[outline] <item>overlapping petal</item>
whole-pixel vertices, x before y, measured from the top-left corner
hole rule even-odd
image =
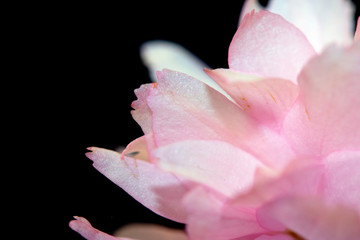
[[[360,83],[359,79],[360,73],[360,42],[356,42],[352,47],[345,49],[341,49],[333,46],[328,49],[321,55],[311,60],[303,70],[299,77],[300,97],[294,107],[290,112],[284,122],[283,134],[291,144],[294,150],[300,155],[310,155],[320,159],[335,151],[346,150],[360,150],[360,112],[355,109],[360,103]]]
[[[330,240],[345,240],[360,239],[360,219],[356,212],[352,211],[352,209],[342,206],[337,206],[327,205],[320,199],[312,197],[287,196],[287,197],[278,198],[266,204],[257,211],[257,218],[261,226],[274,232],[292,232],[303,239]]]
[[[353,9],[348,1],[332,0],[304,1],[300,4],[294,0],[272,0],[267,8],[274,13],[263,11],[256,0],[248,0],[245,4],[241,22],[229,48],[229,69],[205,70],[206,74],[202,70],[206,65],[183,48],[173,43],[161,41],[150,42],[142,46],[142,58],[152,74],[163,68],[170,68],[178,71],[164,69],[156,73],[157,83],[146,84],[134,91],[138,99],[132,103],[132,115],[142,129],[145,135],[131,142],[122,153],[98,148],[89,148],[88,157],[94,161],[94,167],[144,205],[161,216],[187,224],[187,233],[190,239],[237,240],[343,239],[347,240],[360,238],[360,176],[358,172],[360,165],[360,113],[356,107],[360,105],[360,25],[360,19],[353,39],[350,19]],[[113,240],[118,239],[93,228],[85,218],[77,217],[70,224],[71,228],[89,240]],[[183,232],[168,235],[163,232],[158,237],[172,237],[186,238]],[[346,48],[335,46],[326,47],[331,43],[350,45],[354,38],[354,43]]]
[[[187,192],[187,187],[184,181],[170,173],[162,171],[152,164],[148,162],[140,160],[124,155],[122,156],[117,152],[99,148],[91,147],[89,152],[85,155],[93,161],[94,167],[108,178],[127,192],[138,201],[148,208],[160,215],[179,222],[185,222],[186,216],[185,211],[180,207],[179,207],[181,199]]]
[[[185,74],[167,70],[159,72],[158,83],[152,90],[147,99],[147,103],[152,113],[152,128],[154,135],[154,141],[157,147],[164,146],[173,143],[186,140],[214,140],[226,142],[232,145],[250,153],[267,165],[277,169],[283,168],[294,155],[290,147],[282,137],[276,132],[259,124],[247,115],[235,104],[218,92],[199,81]]]
[[[255,171],[259,167],[264,167],[261,161],[248,153],[228,143],[219,141],[187,140],[162,147],[155,150],[154,155],[160,160],[156,163],[163,169],[174,173],[178,176],[182,176],[187,179],[203,184],[229,197],[233,196],[238,193],[245,191],[251,187],[254,180]]]
[[[241,209],[227,208],[224,197],[211,190],[200,187],[190,192],[184,199],[183,203],[190,214],[187,220],[187,229],[186,229],[190,239],[226,240],[231,239],[255,239],[255,237],[260,236],[265,230],[257,224],[255,211],[251,209]]]
[[[288,80],[273,78],[267,78],[267,79],[252,75],[245,74],[226,69],[217,69],[215,70],[207,70],[206,72],[232,97],[245,113],[255,119],[260,123],[278,131],[281,129],[283,120],[293,105],[298,95],[298,90],[297,86]]]
[[[230,45],[228,60],[230,69],[246,73],[251,73],[260,75],[264,77],[273,77],[287,79],[296,83],[297,76],[303,66],[315,53],[315,51],[302,32],[279,15],[264,11],[257,13],[252,12],[246,16],[241,23]]]

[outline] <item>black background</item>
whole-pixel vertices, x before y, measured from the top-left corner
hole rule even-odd
[[[212,68],[227,68],[227,55],[228,47],[237,28],[238,20],[243,1],[235,1],[230,3],[226,1],[207,1],[206,5],[193,1],[192,4],[179,1],[163,3],[148,1],[137,1],[120,3],[89,2],[65,5],[57,23],[59,30],[54,47],[58,49],[58,85],[61,92],[58,97],[59,117],[62,121],[51,128],[58,128],[57,144],[55,154],[62,166],[60,191],[56,195],[60,203],[55,207],[61,210],[64,239],[84,239],[69,229],[68,223],[74,215],[86,217],[95,227],[105,232],[110,233],[127,223],[138,222],[150,222],[183,229],[183,226],[161,217],[148,210],[92,167],[92,162],[85,157],[86,147],[93,146],[114,149],[119,146],[125,146],[134,139],[142,135],[141,129],[130,116],[131,102],[136,99],[133,90],[150,81],[148,74],[139,57],[139,46],[148,40],[161,39],[177,42],[206,62]]]

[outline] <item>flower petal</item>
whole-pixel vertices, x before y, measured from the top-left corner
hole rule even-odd
[[[93,228],[88,220],[82,217],[79,217],[75,216],[74,218],[77,220],[72,220],[69,224],[70,228],[79,233],[80,235],[88,240],[132,240],[129,238],[119,238],[109,235],[94,228]]]
[[[327,46],[332,43],[343,45],[348,45],[352,42],[354,25],[353,27],[353,16],[354,10],[350,1],[340,0],[319,0],[315,1],[311,0],[303,0],[300,2],[296,0],[271,0],[267,9],[269,11],[280,15],[300,29],[306,36],[309,41],[316,50],[317,52],[321,52]]]
[[[294,238],[292,236],[283,234],[268,235],[264,234],[254,240],[294,240]]]
[[[324,204],[324,201],[319,199],[310,197],[289,196],[287,197],[280,198],[268,203],[257,211],[257,219],[262,226],[273,231],[291,231],[305,239],[328,240],[328,239],[337,240],[345,240],[360,239],[360,220],[357,213],[348,208],[341,206],[333,206]]]
[[[360,217],[360,193],[359,189],[360,183],[360,176],[359,172],[360,168],[360,151],[352,152],[343,151],[334,153],[327,157],[324,161],[325,170],[324,179],[324,184],[323,193],[326,199],[333,203],[340,204],[356,209]]]
[[[152,121],[154,140],[157,147],[163,146],[180,141],[189,140],[216,140],[229,143],[253,155],[257,158],[262,160],[264,164],[276,168],[282,168],[293,157],[293,153],[289,145],[275,132],[267,128],[261,126],[247,115],[236,105],[231,102],[221,94],[197,80],[185,74],[166,70],[160,72],[157,86],[153,89],[147,99],[148,105],[152,112]]]
[[[288,115],[284,122],[283,135],[286,136],[296,152],[301,155],[310,155],[320,158],[325,157],[331,152],[343,150],[360,150],[360,111],[356,111],[356,107],[360,105],[360,83],[359,79],[360,73],[360,42],[356,42],[351,48],[346,49],[342,49],[335,47],[330,47],[321,55],[310,61],[299,76],[300,98],[292,110]]]
[[[289,195],[290,194],[310,196],[318,194],[318,191],[322,185],[323,170],[323,166],[314,159],[296,159],[291,162],[281,173],[266,171],[268,169],[259,169],[256,174],[253,188],[249,191],[238,196],[231,201],[231,205],[235,206],[256,208],[270,201],[275,198]]]
[[[155,87],[155,84],[144,84],[139,88],[134,91],[136,96],[137,96],[137,100],[133,101],[131,105],[132,109],[133,107],[135,109],[131,111],[131,113],[134,119],[140,126],[145,134],[148,134],[152,132],[152,114],[146,102],[146,100],[151,90],[151,89]]]
[[[163,169],[172,172],[187,179],[204,184],[229,197],[246,190],[251,187],[254,180],[254,175],[256,168],[265,166],[261,162],[251,155],[227,143],[219,141],[193,141],[189,140],[168,145],[164,147],[157,149],[154,154],[160,160],[156,163]]]
[[[173,229],[158,225],[152,224],[143,224],[137,223],[139,224],[130,224],[123,227],[118,230],[114,233],[115,236],[120,237],[126,237],[135,239],[140,240],[187,240],[186,234],[183,230]]]
[[[264,229],[259,226],[256,220],[254,210],[250,209],[229,209],[224,203],[226,199],[212,191],[204,188],[198,187],[191,191],[184,199],[183,203],[186,207],[188,212],[190,213],[187,222],[186,229],[190,239],[206,239],[217,240],[240,239],[255,239],[249,237],[254,237],[258,236],[265,231]]]
[[[301,31],[280,16],[266,11],[261,11],[258,13],[252,13],[245,16],[232,41],[229,48],[229,56],[228,60],[230,68],[237,71],[256,74],[266,77],[274,77],[287,79],[296,83],[297,76],[303,66],[315,53],[315,51]]]
[[[142,59],[144,63],[149,69],[151,78],[155,82],[157,81],[156,72],[164,69],[164,68],[185,73],[198,79],[213,88],[220,92],[226,96],[229,97],[215,82],[204,73],[203,69],[208,67],[207,65],[194,55],[187,50],[181,46],[175,43],[167,41],[156,40],[147,42],[142,45],[140,50]]]
[[[185,212],[181,207],[179,207],[182,196],[187,192],[187,189],[184,182],[172,174],[163,172],[151,163],[129,157],[124,155],[122,159],[120,154],[116,152],[104,149],[92,147],[86,155],[94,162],[94,167],[108,178],[127,192],[138,201],[151,210],[160,215],[178,222],[184,222],[186,217]]]
[[[250,75],[242,74],[242,73],[226,69],[218,69],[214,70],[208,70],[206,71],[223,89],[229,93],[229,94],[243,110],[247,114],[258,121],[258,122],[278,131],[282,128],[282,122],[285,117],[293,105],[298,95],[298,89],[296,85],[287,80],[271,78],[269,79],[265,79]]]
[[[360,39],[360,16],[357,21],[357,25],[354,37],[354,41],[359,41]]]
[[[254,9],[255,11],[256,12],[260,12],[258,11],[265,9],[259,4],[258,0],[246,0],[243,5],[242,8],[239,20],[239,24],[240,26],[241,22],[246,15],[246,14],[251,13]]]
[[[131,157],[135,159],[145,161],[149,161],[148,153],[147,148],[146,141],[146,137],[144,136],[141,137],[136,139],[129,144],[128,145],[122,152],[121,154],[121,158],[123,158],[125,156]]]

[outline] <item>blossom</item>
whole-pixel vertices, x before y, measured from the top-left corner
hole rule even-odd
[[[273,0],[268,9],[276,13],[261,10],[256,1],[248,0],[243,11],[240,25],[229,47],[229,69],[220,69],[199,71],[204,65],[201,61],[185,52],[177,45],[154,42],[144,46],[143,50],[145,63],[153,70],[157,70],[164,60],[177,71],[164,69],[155,73],[156,83],[145,84],[135,91],[137,98],[132,104],[132,116],[141,127],[145,135],[130,143],[122,153],[94,147],[89,148],[87,155],[94,163],[94,167],[144,205],[156,213],[172,220],[186,224],[186,232],[189,239],[255,239],[259,240],[274,239],[360,239],[360,130],[360,112],[355,110],[360,104],[360,61],[359,20],[354,38],[350,32],[351,6],[345,1],[332,1],[323,14],[316,9],[324,5],[324,1],[295,3],[291,1]],[[86,219],[79,217],[69,225],[87,239],[119,239],[94,229]],[[329,29],[328,25],[334,25],[330,13],[338,16],[334,29]],[[303,19],[304,15],[319,21],[309,24]],[[185,64],[184,73],[179,71],[178,60]],[[166,61],[175,55],[176,60]],[[299,15],[292,13],[299,8]]]

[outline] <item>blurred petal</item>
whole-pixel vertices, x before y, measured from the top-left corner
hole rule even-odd
[[[210,78],[204,73],[203,68],[210,68],[198,58],[187,50],[181,46],[175,43],[167,41],[156,40],[147,42],[142,45],[140,50],[142,59],[144,63],[148,68],[152,79],[155,83],[157,81],[156,72],[164,69],[168,69],[184,73],[194,77],[220,92],[226,96],[230,99],[228,95]]]
[[[264,9],[258,2],[258,0],[246,0],[243,5],[242,10],[240,16],[239,22],[238,26],[239,24],[240,26],[241,22],[246,15],[246,14],[250,13],[254,10],[256,11],[254,12],[259,12],[259,11]]]
[[[250,73],[260,75],[264,77],[272,77],[288,79],[296,83],[297,76],[303,66],[315,53],[315,51],[301,31],[278,15],[263,10],[258,13],[252,13],[245,16],[232,41],[229,48],[229,55],[228,60],[230,69],[246,73]]]
[[[360,190],[359,192],[360,184],[360,151],[352,152],[343,151],[334,153],[329,156],[323,161],[325,166],[324,183],[324,194],[325,198],[333,203],[341,204],[350,207],[358,212],[360,217]]]
[[[335,47],[330,47],[321,55],[311,60],[307,65],[299,76],[300,98],[288,115],[284,122],[283,134],[289,141],[296,152],[301,155],[310,155],[321,158],[335,151],[348,150],[360,150],[360,111],[357,110],[357,106],[360,106],[360,83],[359,79],[360,73],[360,42],[356,42],[351,48],[346,49],[342,49]]]
[[[138,223],[140,224],[130,224],[123,227],[118,230],[113,234],[118,237],[123,237],[135,239],[140,240],[187,240],[187,237],[184,231],[182,230],[173,229],[153,224],[142,224]]]
[[[179,207],[182,197],[187,191],[187,189],[182,181],[172,174],[163,172],[155,166],[147,162],[129,157],[125,155],[121,159],[121,155],[117,152],[93,147],[88,149],[93,152],[86,153],[87,157],[93,160],[95,168],[124,190],[138,201],[151,210],[160,215],[178,222],[184,222],[186,217],[185,212],[181,207]]]
[[[357,21],[357,25],[355,35],[354,37],[354,41],[359,41],[360,39],[360,16]]]
[[[250,75],[243,74],[238,72],[226,69],[217,69],[212,71],[208,70],[206,71],[236,102],[245,112],[247,114],[258,121],[258,122],[278,131],[282,126],[282,122],[286,115],[292,107],[298,95],[298,89],[296,85],[287,80],[271,78],[273,79],[265,79]]]
[[[149,161],[148,157],[148,153],[147,149],[145,136],[143,136],[141,137],[136,139],[129,144],[128,145],[121,153],[121,159],[124,156],[132,157],[132,158],[145,161]]]
[[[286,197],[280,198],[268,203],[257,211],[257,218],[261,226],[273,231],[286,231],[290,230],[305,239],[328,240],[347,240],[360,239],[360,220],[358,214],[351,209],[341,206],[335,206],[325,205],[323,201],[317,198],[305,197],[298,197],[290,196]]]
[[[315,1],[311,0],[303,0],[300,2],[296,0],[271,0],[267,9],[267,10],[280,15],[300,29],[306,36],[309,41],[316,50],[317,52],[321,52],[327,46],[332,43],[343,45],[348,45],[352,42],[353,36],[353,17],[354,9],[350,0],[319,0]]]
[[[200,239],[219,240],[240,239],[253,239],[257,236],[266,231],[258,225],[255,215],[255,211],[251,209],[239,209],[228,208],[224,205],[225,199],[220,195],[216,194],[216,192],[199,187],[190,192],[184,199],[183,203],[187,208],[190,213],[187,223],[186,229],[190,239]]]
[[[235,194],[246,190],[251,187],[254,180],[254,174],[257,167],[261,167],[264,165],[253,156],[230,144],[218,141],[193,141],[189,140],[168,145],[159,149],[155,150],[155,156],[160,159],[157,163],[162,168],[190,180],[201,183],[218,191],[229,197]]]
[[[267,128],[261,126],[255,121],[248,116],[236,105],[231,102],[220,93],[193,78],[182,73],[165,70],[159,73],[159,80],[157,86],[153,88],[148,98],[148,104],[152,112],[152,122],[155,144],[159,147],[180,141],[189,140],[216,140],[229,143],[253,155],[258,159],[262,160],[264,164],[278,169],[286,165],[289,160],[293,157],[293,152],[290,147],[279,134]]]
[[[89,221],[82,217],[79,217],[75,216],[74,218],[77,220],[72,220],[69,224],[69,225],[73,230],[77,232],[83,237],[88,240],[132,240],[129,238],[118,238],[107,234],[96,229],[92,227]]]

